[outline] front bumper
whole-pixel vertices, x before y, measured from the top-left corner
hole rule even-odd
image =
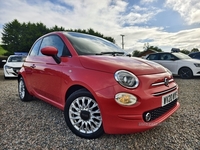
[[[152,87],[154,88],[149,88],[146,90],[139,88],[131,91],[127,89],[122,88],[118,85],[101,90],[96,93],[98,97],[98,104],[99,104],[103,120],[103,125],[105,133],[112,134],[125,134],[139,132],[147,130],[152,128],[156,126],[165,120],[173,114],[180,106],[179,102],[177,102],[177,99],[166,105],[162,107],[162,96],[164,95],[160,95],[154,96],[153,93],[160,91],[164,91],[171,88],[175,87],[177,88],[173,91],[178,90],[178,86],[173,82],[174,83],[170,83],[169,87],[164,86]],[[113,97],[116,93],[124,91],[125,92],[130,93],[136,96],[137,96],[138,100],[136,104],[132,106],[122,106],[116,103]],[[144,114],[147,112],[151,112],[152,116],[153,120],[152,118],[148,123],[144,119]]]
[[[128,133],[135,132],[139,132],[147,130],[152,128],[156,126],[165,120],[173,114],[180,106],[179,101],[178,103],[176,99],[175,101],[163,107],[160,107],[156,109],[152,110],[151,109],[151,114],[153,114],[152,119],[153,120],[149,122],[145,122],[144,119],[144,112],[143,115],[120,115],[118,116],[122,123],[119,127],[118,125],[118,130],[121,130],[123,134]],[[118,131],[116,130],[117,131],[112,131],[114,132]]]
[[[200,67],[194,67],[193,69],[192,67],[193,75],[196,76],[200,76]]]
[[[4,68],[4,76],[7,77],[17,77],[18,75],[18,71],[19,73],[20,68],[11,68],[7,69],[9,68]]]

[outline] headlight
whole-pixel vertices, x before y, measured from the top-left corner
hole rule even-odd
[[[11,69],[13,67],[8,66],[5,66],[5,69]]]
[[[196,63],[193,64],[197,67],[200,67],[200,64]]]
[[[139,83],[139,81],[137,77],[135,75],[128,71],[124,70],[120,70],[116,72],[114,76],[115,76],[116,81],[121,85],[127,88],[134,88],[138,87]]]
[[[115,100],[118,104],[126,106],[134,105],[137,101],[137,98],[135,96],[128,93],[119,93],[115,95]]]

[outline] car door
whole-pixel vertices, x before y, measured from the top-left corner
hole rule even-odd
[[[170,53],[160,53],[160,55],[159,60],[155,61],[158,63],[170,70],[173,74],[176,74],[178,65],[177,66],[178,61],[177,63],[177,58],[173,55]]]
[[[39,63],[38,62],[37,58],[38,56],[39,50],[42,40],[43,39],[40,39],[36,41],[33,45],[23,65],[25,67],[23,67],[25,71],[26,75],[25,81],[26,83],[26,87],[30,89],[28,90],[31,91],[32,94],[34,91],[35,82],[32,80],[34,79],[33,74],[35,66],[35,64]]]
[[[65,48],[65,44],[64,43],[59,36],[55,35],[50,35],[45,37],[44,37],[41,43],[40,49],[36,59],[33,58],[31,66],[32,69],[31,74],[32,74],[31,79],[31,85],[34,90],[34,91],[38,97],[51,103],[60,103],[61,99],[62,99],[60,93],[61,86],[62,68],[62,61],[59,65],[51,56],[46,56],[41,53],[41,49],[48,46],[52,46],[58,49],[58,57],[61,57],[63,54],[63,49]]]

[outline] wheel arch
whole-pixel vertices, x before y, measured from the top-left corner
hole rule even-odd
[[[18,81],[19,83],[19,81],[22,76],[21,74],[18,74],[18,78],[17,76]]]
[[[76,84],[78,85],[73,85],[67,89],[66,93],[65,94],[65,103],[66,101],[70,95],[76,91],[77,91],[81,89],[88,91],[94,96],[92,92],[91,92],[85,87],[81,85],[80,85]]]
[[[30,87],[29,86],[28,82],[27,84],[26,76],[22,75],[24,74],[19,73],[17,79],[18,83],[21,77],[22,77],[25,83],[27,89],[30,94],[30,95],[34,95]]]
[[[187,68],[191,70],[193,76],[193,72],[191,68],[187,66],[183,66],[179,68],[178,71],[178,76],[179,74],[181,69],[183,68]]]

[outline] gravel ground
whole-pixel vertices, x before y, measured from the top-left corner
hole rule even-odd
[[[139,149],[137,150],[163,149],[174,150],[178,149],[183,150],[183,149],[190,150],[200,150],[200,78],[198,78],[187,80],[183,80],[179,78],[174,78],[179,85],[180,90],[179,93],[179,101],[181,105],[180,109],[163,123],[153,129],[140,133],[124,135],[111,135],[105,134],[98,139],[91,140],[83,139],[74,135],[67,126],[64,120],[63,112],[60,110],[42,101],[36,99],[30,102],[21,102],[17,93],[17,80],[15,79],[3,80],[3,72],[0,68],[0,136],[0,150],[17,149],[33,149],[37,150],[44,149],[71,149],[69,150],[82,149],[92,150],[94,149],[118,150]]]

